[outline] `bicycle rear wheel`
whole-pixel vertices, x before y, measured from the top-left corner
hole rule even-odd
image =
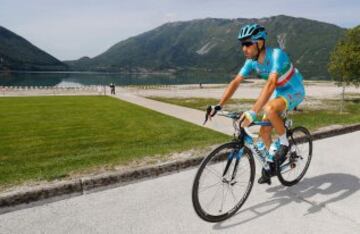
[[[280,165],[278,161],[279,160],[275,160],[276,171],[278,179],[283,185],[287,186],[291,186],[297,183],[302,179],[306,172],[310,164],[312,156],[312,138],[309,132],[306,128],[302,127],[296,127],[290,130],[289,141],[289,151],[286,156],[286,160]]]
[[[208,222],[220,222],[234,215],[241,207],[245,202],[252,188],[255,175],[255,166],[253,157],[250,150],[246,147],[240,148],[239,144],[235,142],[231,142],[220,146],[208,155],[201,163],[194,180],[192,191],[192,200],[194,208],[199,217]]]

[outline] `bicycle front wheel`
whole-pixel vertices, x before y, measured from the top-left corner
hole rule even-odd
[[[283,185],[287,186],[291,186],[297,183],[302,179],[306,172],[309,166],[312,156],[312,138],[309,132],[306,128],[302,127],[296,127],[291,130],[289,137],[289,144],[290,148],[285,161],[280,165],[277,160],[275,160],[276,172],[279,180]]]
[[[208,155],[201,163],[194,180],[192,191],[192,200],[194,208],[199,217],[208,222],[220,222],[234,215],[241,207],[245,202],[250,193],[253,185],[255,174],[255,163],[251,151],[245,147],[241,147],[237,142],[231,142],[220,146]]]

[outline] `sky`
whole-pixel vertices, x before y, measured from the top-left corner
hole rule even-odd
[[[346,28],[350,28],[360,24],[360,0],[260,0],[254,1],[232,0],[0,0],[0,25],[12,31],[28,40],[35,45],[61,60],[73,60],[85,56],[93,57],[102,53],[118,42],[139,34],[153,29],[167,22],[182,21],[206,18],[259,18],[280,15],[284,15],[307,18],[330,23]]]

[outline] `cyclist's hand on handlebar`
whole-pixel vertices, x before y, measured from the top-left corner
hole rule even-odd
[[[203,124],[203,125],[208,121],[206,120],[211,120],[211,117],[215,116],[217,112],[221,110],[223,108],[220,105],[212,106],[209,105],[207,108],[206,113],[205,120]]]
[[[249,127],[252,122],[251,122],[246,118],[244,118],[241,122],[241,127],[244,128]]]
[[[246,127],[250,126],[250,124],[256,120],[256,113],[253,111],[252,110],[244,112],[240,118],[241,127],[245,128]]]

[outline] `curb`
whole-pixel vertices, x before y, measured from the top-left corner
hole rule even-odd
[[[78,180],[60,182],[50,185],[43,185],[21,191],[16,191],[0,194],[0,214],[8,212],[16,209],[16,207],[29,205],[29,204],[47,200],[58,197],[69,197],[81,195],[93,190],[107,187],[113,185],[119,186],[124,185],[141,180],[141,179],[157,177],[161,175],[169,174],[201,164],[203,157],[197,157],[195,158],[178,160],[173,162],[169,162],[158,165],[147,166],[145,167],[124,172],[112,172],[90,177],[85,177]],[[360,124],[351,125],[327,130],[318,131],[311,133],[313,140],[318,140],[338,135],[354,132],[360,130]]]
[[[341,127],[323,131],[316,131],[311,133],[313,140],[318,140],[334,136],[345,134],[353,132],[358,131],[360,130],[360,124],[352,124],[354,125],[350,125],[343,127]]]

